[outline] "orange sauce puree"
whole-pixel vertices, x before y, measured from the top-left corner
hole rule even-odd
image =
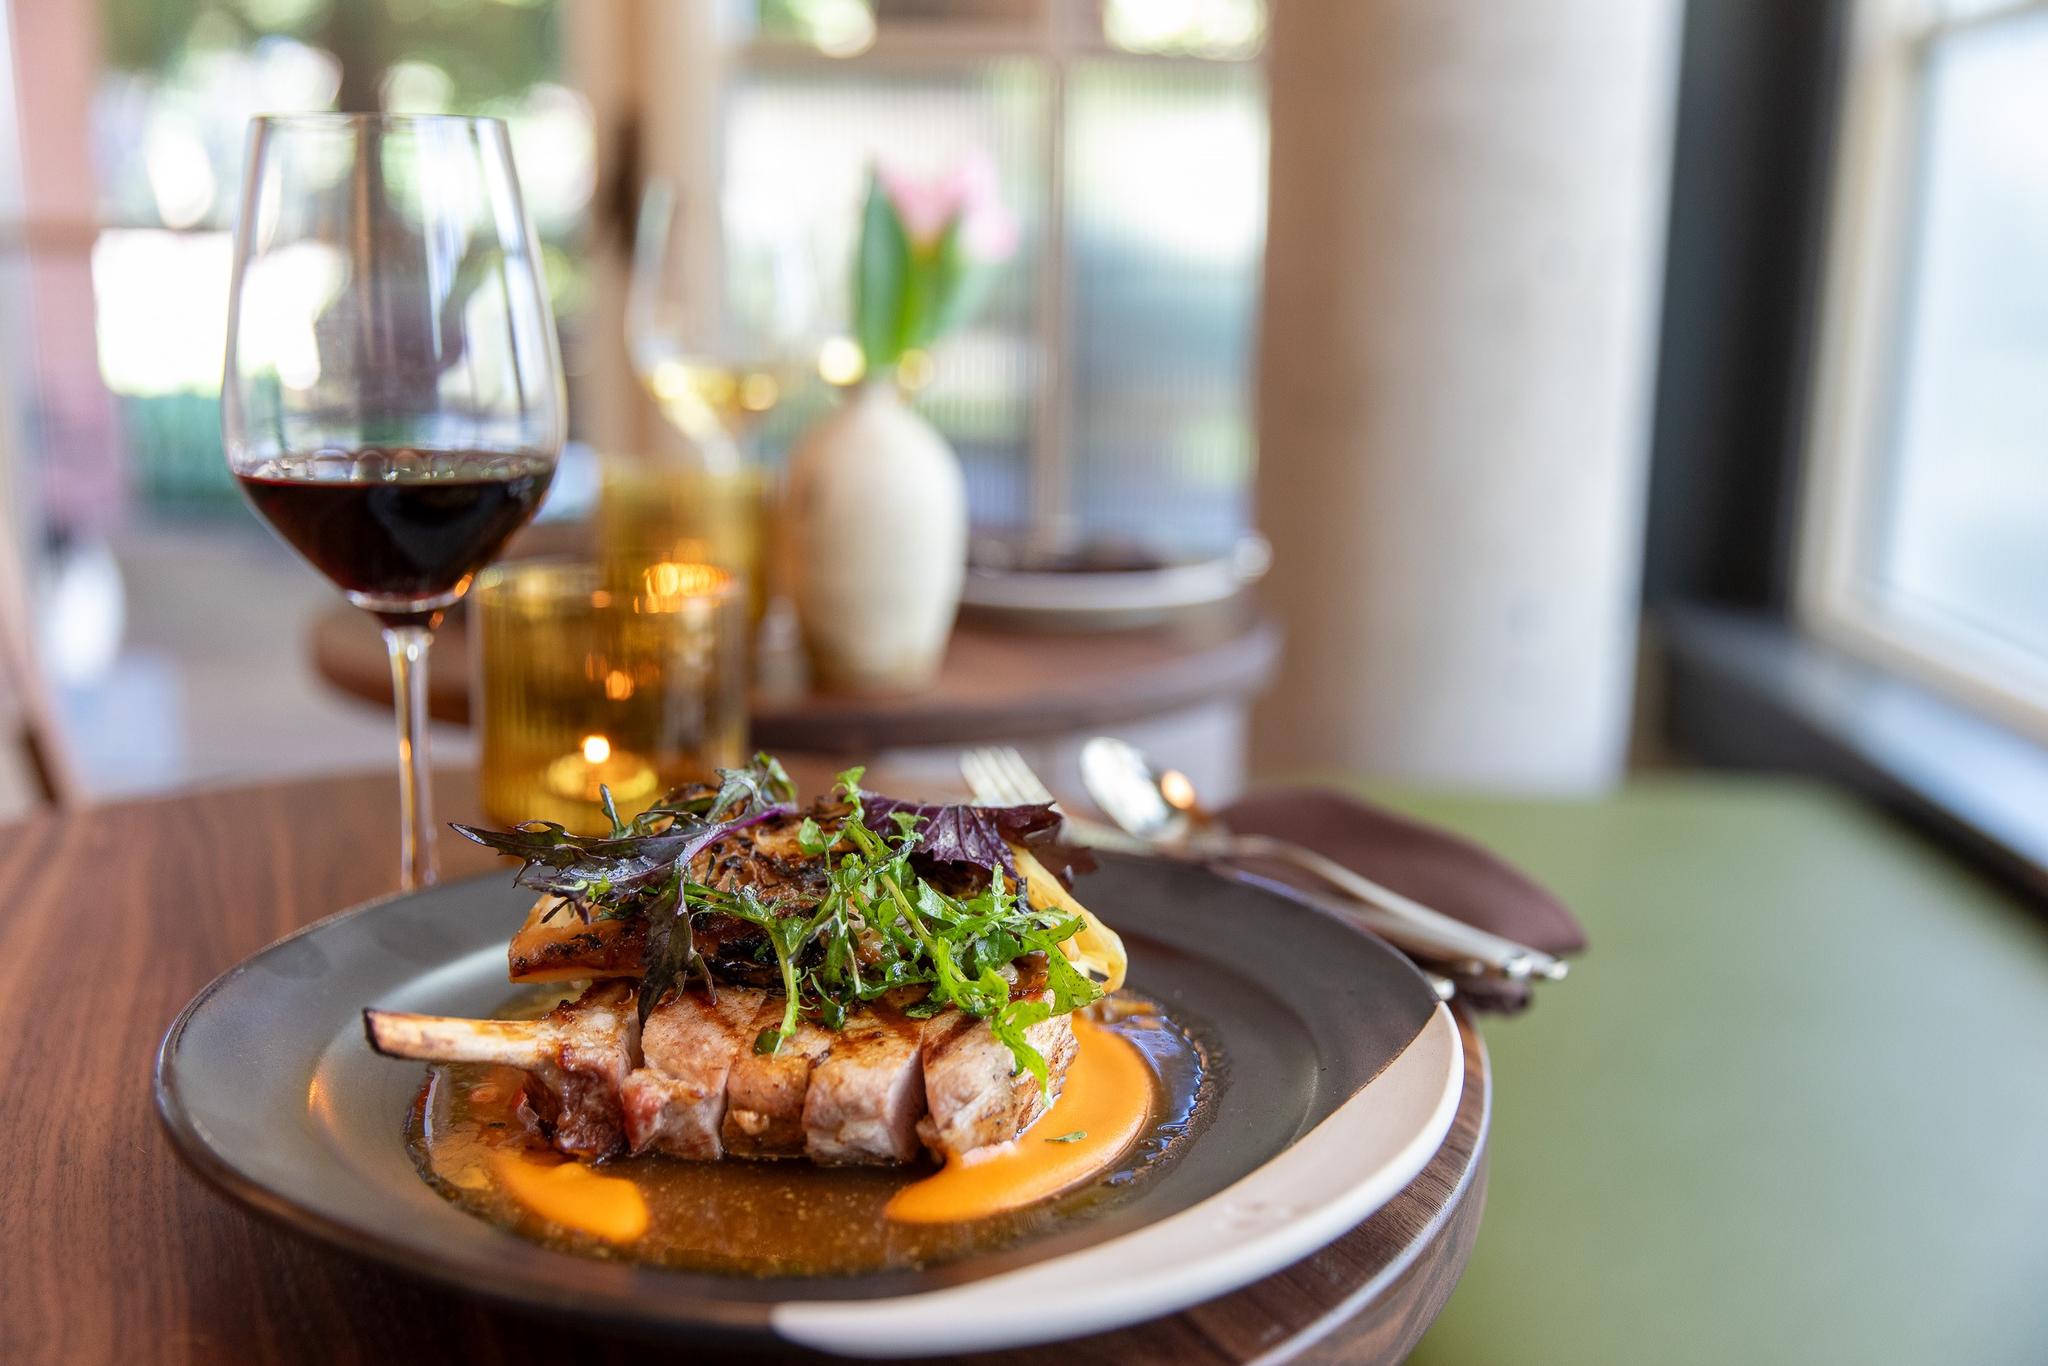
[[[1036,1202],[1087,1179],[1112,1164],[1147,1125],[1155,1090],[1150,1069],[1137,1048],[1119,1034],[1078,1015],[1074,1019],[1077,1049],[1059,1098],[1021,1138],[968,1160],[950,1159],[938,1173],[904,1187],[890,1199],[884,1211],[889,1218],[905,1222],[934,1223],[972,1220]],[[1075,1133],[1084,1135],[1071,1141],[1051,1141]]]
[[[533,1157],[501,1148],[490,1155],[491,1166],[500,1184],[524,1205],[551,1222],[616,1243],[636,1242],[647,1230],[649,1219],[648,1203],[637,1185],[628,1179],[603,1175],[582,1163]]]

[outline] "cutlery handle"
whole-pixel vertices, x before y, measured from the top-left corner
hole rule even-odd
[[[1224,851],[1231,856],[1265,858],[1286,862],[1307,871],[1357,900],[1360,918],[1377,933],[1402,948],[1434,960],[1475,965],[1480,971],[1521,981],[1533,976],[1557,981],[1566,975],[1567,965],[1559,959],[1506,938],[1483,931],[1431,909],[1309,848],[1261,834],[1223,836]]]

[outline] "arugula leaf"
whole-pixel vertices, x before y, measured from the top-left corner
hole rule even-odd
[[[764,1029],[756,1036],[755,1049],[757,1053],[772,1054],[796,1031],[799,1015],[800,993],[796,970],[796,959],[824,914],[822,907],[818,917],[783,916],[776,905],[762,902],[752,887],[746,887],[732,900],[719,906],[721,911],[754,925],[763,931],[775,954],[784,989],[784,1014],[778,1026]]]
[[[1048,983],[1053,999],[1051,1004],[1055,1014],[1068,1013],[1101,999],[1103,992],[1101,985],[1074,967],[1057,945],[1071,935],[1061,934],[1051,947],[1044,951]]]
[[[747,810],[764,810],[771,806],[788,806],[796,800],[794,784],[779,761],[764,753],[757,753],[748,768],[716,770],[717,784],[694,783],[672,790],[635,817],[628,827],[630,834],[643,835],[661,833],[678,820],[685,818],[715,819]]]
[[[780,761],[764,752],[757,752],[748,768],[718,770],[720,784],[708,815],[712,820],[729,813],[793,804],[796,794],[795,785]]]
[[[1026,1038],[1026,1032],[1030,1027],[1050,1018],[1055,1013],[1052,1004],[1041,1000],[1013,1000],[989,1018],[988,1023],[993,1034],[1010,1049],[1018,1069],[1028,1071],[1038,1082],[1041,1095],[1050,1097],[1050,1080],[1048,1066],[1043,1056]]]

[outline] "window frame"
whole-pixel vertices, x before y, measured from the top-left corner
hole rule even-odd
[[[1914,680],[2039,740],[2048,740],[2048,661],[1878,600],[1866,587],[1866,574],[1883,506],[1883,486],[1894,451],[1893,419],[1913,267],[1928,67],[1937,47],[1955,35],[2048,13],[2048,0],[1998,0],[1959,14],[1942,14],[1938,0],[1853,0],[1843,70],[1842,119],[1825,247],[1816,380],[1810,405],[1792,603],[1798,624],[1819,639],[1884,669]]]

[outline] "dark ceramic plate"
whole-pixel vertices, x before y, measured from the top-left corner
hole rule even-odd
[[[1462,1058],[1452,1020],[1403,958],[1337,919],[1281,895],[1182,865],[1110,855],[1079,891],[1129,945],[1132,987],[1194,1027],[1214,1055],[1206,1124],[1168,1163],[1101,1215],[1030,1242],[927,1270],[805,1280],[729,1278],[569,1255],[533,1244],[453,1207],[417,1177],[401,1132],[421,1071],[371,1054],[359,1024],[363,1006],[482,1016],[506,999],[504,942],[531,900],[500,875],[379,901],[338,914],[263,950],[207,987],[169,1028],[156,1065],[157,1107],[182,1156],[223,1192],[290,1227],[337,1246],[454,1286],[532,1306],[649,1326],[782,1338],[842,1352],[887,1356],[1011,1346],[1146,1320],[1250,1282],[1314,1250],[1376,1210],[1426,1165],[1445,1135],[1462,1087]]]

